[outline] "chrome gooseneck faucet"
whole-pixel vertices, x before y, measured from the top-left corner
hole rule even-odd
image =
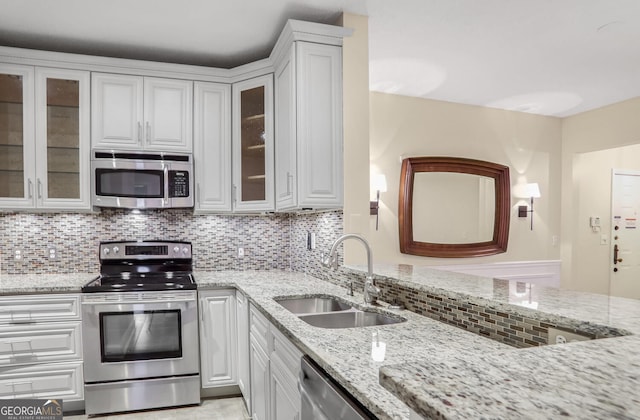
[[[380,291],[380,289],[375,285],[373,277],[373,267],[372,252],[370,246],[364,237],[358,234],[344,234],[335,240],[330,250],[329,254],[322,262],[323,265],[327,267],[331,266],[336,270],[338,266],[337,249],[342,242],[348,239],[358,239],[364,246],[367,253],[367,263],[368,269],[364,287],[364,301],[368,304],[375,304]]]

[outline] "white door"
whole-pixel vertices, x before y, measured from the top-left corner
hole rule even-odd
[[[92,73],[91,87],[92,91],[91,100],[92,148],[138,149],[142,147],[143,85],[143,78],[138,76]]]
[[[611,256],[610,295],[636,299],[640,299],[640,226],[639,222],[640,214],[640,171],[630,171],[614,170],[612,184],[612,242]]]
[[[264,352],[259,343],[250,335],[250,347],[249,351],[250,357],[250,382],[251,404],[251,418],[254,420],[268,420],[270,391],[269,388],[270,377],[269,372],[269,358]]]
[[[193,147],[192,138],[193,81],[153,78],[144,78],[144,135],[145,149],[164,151],[170,150],[187,152],[191,152]]]
[[[295,207],[297,200],[296,189],[294,183],[297,179],[296,154],[296,103],[295,50],[293,46],[282,62],[278,64],[275,74],[275,182],[276,210],[279,211]]]
[[[0,208],[4,209],[13,208],[31,208],[35,206],[35,156],[34,117],[35,112],[34,103],[34,68],[30,66],[0,64]]]
[[[89,135],[90,131],[89,110],[90,94],[89,89],[90,75],[88,71],[82,71],[45,68],[36,68],[36,186],[37,208],[50,209],[90,209],[90,152]]]
[[[249,344],[249,318],[248,301],[242,292],[236,290],[236,297],[237,328],[238,340],[237,344],[238,350],[238,384],[245,401],[248,412],[252,413],[250,393],[250,367]]]
[[[201,333],[201,378],[203,387],[237,385],[237,336],[235,298],[235,290],[212,290],[199,292],[200,299],[201,321],[200,327]]]
[[[274,168],[273,75],[269,74],[249,80],[235,83],[232,88],[232,112],[233,196],[233,206],[235,211],[274,211]]]
[[[231,89],[230,85],[217,83],[195,82],[194,131],[194,165],[196,173],[196,211],[222,211],[231,212]]]

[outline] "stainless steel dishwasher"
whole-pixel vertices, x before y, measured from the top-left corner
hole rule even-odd
[[[346,391],[338,384],[313,361],[307,356],[303,356],[301,363],[301,368],[299,386],[301,394],[301,420],[364,420],[376,419],[376,417],[363,407]]]

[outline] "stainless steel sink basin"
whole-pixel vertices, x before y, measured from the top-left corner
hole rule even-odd
[[[406,319],[390,314],[389,315],[371,311],[365,311],[355,308],[354,305],[332,296],[314,296],[316,297],[293,298],[284,297],[275,300],[281,305],[304,321],[313,326],[324,328],[347,328],[362,327],[393,324],[406,321]]]
[[[291,312],[295,314],[324,313],[327,312],[342,311],[351,309],[352,305],[332,297],[310,297],[306,298],[288,298],[277,300],[277,302]]]
[[[322,314],[304,315],[299,316],[300,319],[314,326],[324,328],[346,328],[363,327],[394,324],[405,321],[405,319],[398,317],[394,317],[374,312],[369,312],[357,310],[351,311],[327,313]]]

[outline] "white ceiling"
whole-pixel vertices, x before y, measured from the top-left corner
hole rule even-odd
[[[490,106],[548,115],[565,116],[617,102],[640,95],[640,1],[635,0],[227,0],[0,0],[0,45],[223,67],[230,67],[266,57],[286,20],[292,18],[334,24],[343,11],[369,16],[370,68],[370,90],[469,104]]]

